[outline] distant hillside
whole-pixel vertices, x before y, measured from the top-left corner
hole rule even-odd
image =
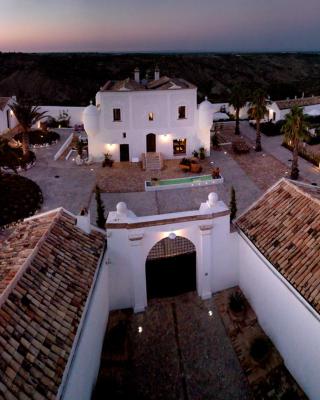
[[[235,83],[240,83],[246,86],[250,93],[256,87],[262,87],[274,100],[288,97],[301,96],[303,91],[306,95],[320,95],[320,55],[316,54],[200,54],[135,54],[117,55],[88,53],[42,54],[0,53],[0,96],[17,95],[30,97],[35,103],[55,105],[87,105],[99,88],[109,79],[121,79],[133,75],[133,69],[139,65],[142,77],[148,74],[152,77],[155,64],[159,65],[162,75],[182,77],[197,85],[199,89],[199,99],[207,95],[212,102],[228,101],[230,89]]]

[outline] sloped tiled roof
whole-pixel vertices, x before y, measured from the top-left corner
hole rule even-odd
[[[104,238],[102,234],[94,230],[88,235],[75,226],[77,219],[61,209],[55,212],[24,221],[12,229],[0,242],[0,276],[1,284],[0,307],[0,399],[55,399],[57,394],[73,343],[104,245]]]
[[[316,105],[320,104],[320,96],[311,96],[313,97],[308,97],[293,99],[283,100],[279,100],[275,102],[280,110],[286,109],[290,109],[294,106],[304,107],[307,106]]]
[[[240,229],[264,256],[305,299],[316,311],[320,314],[320,188],[310,185],[290,181],[282,179],[235,222]]]
[[[2,111],[5,107],[11,98],[12,97],[0,97],[0,110]]]
[[[171,78],[164,76],[159,79],[147,82],[142,81],[139,83],[132,79],[128,78],[124,80],[116,81],[107,81],[105,85],[99,90],[103,91],[119,91],[154,90],[164,90],[187,89],[196,88],[196,86],[190,83],[183,79],[177,78]]]

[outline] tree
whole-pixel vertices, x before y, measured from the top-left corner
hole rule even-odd
[[[298,159],[299,146],[301,142],[307,135],[307,128],[306,117],[304,113],[303,114],[303,109],[295,105],[291,110],[285,117],[285,122],[281,129],[281,130],[285,137],[285,140],[291,144],[293,148],[293,153],[291,169],[291,179],[297,180],[299,176]]]
[[[261,138],[260,125],[261,121],[265,116],[267,114],[268,110],[266,106],[267,103],[265,95],[262,90],[258,90],[254,93],[253,98],[248,113],[250,119],[252,119],[256,121],[256,142],[255,151],[257,151],[258,152],[262,150],[261,143]]]
[[[30,152],[29,141],[29,134],[33,125],[34,125],[46,116],[46,111],[40,111],[40,107],[30,105],[27,101],[23,101],[17,102],[17,101],[9,106],[16,118],[22,130],[22,144],[23,154],[28,156]]]
[[[235,134],[238,135],[240,134],[240,123],[239,119],[240,109],[246,105],[246,98],[244,90],[239,85],[235,85],[237,86],[234,86],[231,92],[230,100],[229,104],[235,109],[235,117],[236,123],[235,130]]]
[[[96,185],[95,191],[95,195],[97,207],[97,217],[96,222],[98,227],[102,229],[105,229],[105,225],[106,219],[104,213],[105,210],[104,205],[101,198],[101,191],[98,185]]]
[[[232,221],[236,218],[237,210],[236,195],[234,187],[232,185],[231,189],[230,198],[230,202],[229,206],[230,210],[230,221]]]

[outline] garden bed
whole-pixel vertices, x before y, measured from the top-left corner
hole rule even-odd
[[[60,136],[57,132],[53,131],[47,131],[47,132],[40,130],[32,130],[29,134],[29,143],[31,148],[46,147],[50,145],[52,145],[56,143],[60,140]],[[22,132],[15,134],[14,139],[15,141],[22,143]]]
[[[316,166],[319,166],[320,164],[320,153],[316,153],[306,148],[304,148],[301,144],[299,147],[299,156],[310,162]],[[291,151],[293,150],[293,146],[288,144],[285,140],[281,145]]]
[[[11,224],[33,215],[39,209],[40,209],[43,202],[43,198],[41,190],[37,184],[29,179],[15,174],[5,174],[0,175],[0,207],[1,211],[0,216],[0,230]]]
[[[252,308],[242,294],[239,288],[235,287],[218,293],[215,297],[215,302],[230,340],[238,357],[241,366],[247,378],[255,399],[294,399],[308,400],[301,389],[285,367],[282,357],[262,329],[258,323],[257,318]],[[232,293],[237,293],[241,295],[243,299],[244,309],[241,313],[236,313],[230,309],[230,299]]]

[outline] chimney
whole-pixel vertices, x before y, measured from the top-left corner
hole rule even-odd
[[[138,67],[136,69],[135,67],[134,74],[134,80],[138,83],[140,83],[140,71]]]
[[[160,70],[158,66],[156,66],[155,69],[154,76],[154,80],[159,80],[160,78]]]
[[[86,208],[83,208],[80,213],[81,214],[77,216],[77,219],[76,226],[85,232],[85,233],[90,234],[91,231],[90,214]]]

